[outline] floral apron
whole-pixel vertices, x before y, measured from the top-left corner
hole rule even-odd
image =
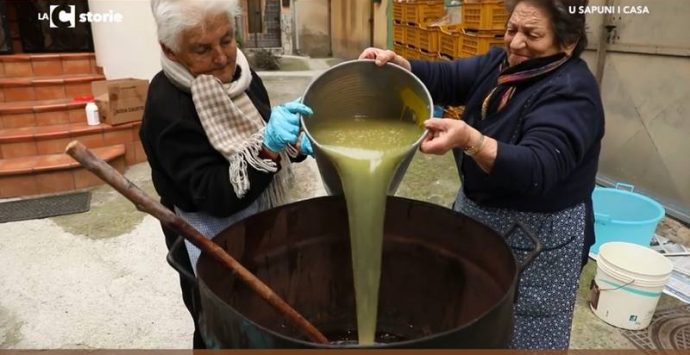
[[[518,285],[518,293],[514,309],[515,315],[514,330],[511,348],[520,349],[568,349],[572,319],[579,279],[585,231],[585,203],[554,213],[545,213],[523,212],[505,209],[481,207],[460,192],[455,204],[454,209],[486,225],[505,237],[507,244],[511,247],[519,265],[534,248],[530,239],[520,230],[510,235],[506,235],[516,222],[520,222],[529,229],[544,245],[544,249],[530,265],[521,273]]]

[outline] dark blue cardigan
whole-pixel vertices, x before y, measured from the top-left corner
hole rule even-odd
[[[604,112],[597,83],[585,62],[578,58],[573,58],[556,70],[544,77],[521,86],[503,110],[480,121],[482,101],[496,84],[500,65],[505,60],[505,51],[495,47],[485,55],[449,62],[412,61],[412,71],[428,88],[437,105],[465,105],[464,120],[486,135],[498,140],[498,151],[493,170],[488,174],[484,173],[472,158],[463,159],[461,150],[454,151],[466,196],[483,206],[534,212],[555,212],[585,202],[588,208],[588,234],[592,234],[591,195],[594,186],[604,128]]]

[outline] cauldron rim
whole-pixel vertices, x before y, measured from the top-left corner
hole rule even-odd
[[[390,343],[379,343],[371,345],[344,345],[322,344],[288,336],[258,324],[221,298],[196,274],[197,281],[210,291],[210,295],[246,322],[279,339],[306,347],[315,348],[338,349],[381,349],[399,347],[410,347],[422,341],[432,341],[458,332],[473,325],[500,307],[504,305],[508,297],[514,297],[514,293],[509,291],[516,287],[520,272],[520,266],[508,244],[504,243],[515,266],[513,273],[513,281],[501,298],[479,315],[470,321],[465,323],[461,326],[452,328],[444,331],[412,339]],[[388,200],[394,199],[440,209],[439,214],[443,209],[443,213],[462,216],[470,219],[497,236],[502,238],[501,234],[491,229],[482,223],[462,213],[446,207],[424,201],[395,196],[388,196]],[[311,198],[275,207],[259,212],[261,214],[290,206],[297,206],[308,203],[312,203],[316,200],[343,199],[343,195],[329,195]],[[213,239],[214,243],[227,229],[231,229],[242,221],[238,221],[216,235]],[[198,260],[197,265],[206,254],[203,251]],[[246,218],[251,218],[253,215]]]

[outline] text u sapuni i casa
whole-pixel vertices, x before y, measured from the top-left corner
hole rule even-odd
[[[650,14],[649,7],[644,5],[632,6],[627,5],[625,6],[618,5],[604,6],[596,6],[568,6],[569,13],[574,14],[630,14],[634,15],[639,14]]]

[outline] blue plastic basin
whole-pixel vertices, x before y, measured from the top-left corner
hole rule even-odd
[[[648,247],[654,234],[659,221],[665,216],[665,210],[662,205],[650,198],[634,192],[613,188],[596,187],[593,193],[593,208],[595,216],[595,232],[596,242],[592,247],[590,252],[597,254],[600,246],[607,242],[614,241],[628,242]]]

